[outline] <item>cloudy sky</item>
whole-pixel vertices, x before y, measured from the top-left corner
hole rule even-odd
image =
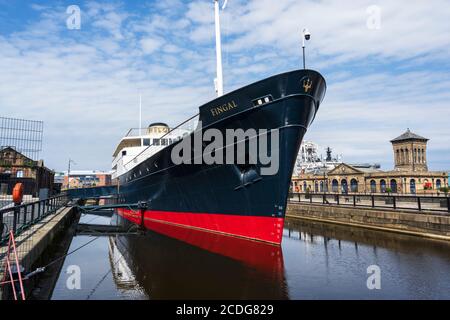
[[[163,121],[173,125],[196,113],[198,106],[214,98],[215,57],[213,0],[181,1],[177,0],[145,1],[54,1],[0,0],[0,116],[44,120],[44,142],[42,155],[48,167],[65,171],[69,157],[76,161],[75,169],[109,169],[113,150],[119,140],[129,128],[138,126],[139,91],[143,100],[143,123]],[[450,2],[445,0],[411,1],[370,1],[230,0],[222,15],[224,78],[226,92],[269,76],[301,67],[301,28],[306,25],[313,35],[307,46],[307,67],[320,71],[327,78],[328,90],[320,111],[305,138],[316,142],[323,148],[329,146],[347,162],[379,162],[385,170],[392,167],[392,152],[389,140],[401,134],[408,127],[416,133],[429,138],[428,157],[430,169],[450,169]],[[81,10],[81,29],[70,29],[74,21],[66,8],[76,4]]]

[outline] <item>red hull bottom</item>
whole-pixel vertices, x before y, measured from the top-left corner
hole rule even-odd
[[[127,209],[119,209],[118,212],[124,218],[136,224],[143,224],[148,229],[152,229],[150,223],[155,222],[163,223],[200,230],[217,233],[225,235],[266,242],[277,245],[281,244],[284,219],[282,218],[254,216],[248,216],[204,213],[174,212],[146,210],[143,219],[140,211]]]

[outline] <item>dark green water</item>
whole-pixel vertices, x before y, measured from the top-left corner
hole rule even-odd
[[[67,257],[65,261],[53,292],[52,299],[207,299],[211,298],[252,299],[266,298],[271,299],[450,299],[450,243],[429,240],[390,233],[318,223],[291,220],[286,222],[281,248],[253,243],[249,244],[221,237],[206,235],[197,231],[183,231],[183,242],[149,230],[143,235],[127,235],[99,238],[81,250]],[[369,290],[367,286],[367,268],[373,264],[380,268],[381,289]],[[65,272],[74,265],[79,267],[81,289],[71,289],[67,288],[67,281],[71,275]],[[74,236],[70,247],[71,251],[93,238],[88,236]],[[94,223],[109,223],[108,218],[95,218]],[[83,222],[91,221],[93,217],[85,216]]]

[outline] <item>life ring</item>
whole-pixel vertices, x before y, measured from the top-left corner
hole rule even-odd
[[[22,203],[24,188],[22,183],[16,183],[15,187],[14,185],[12,196],[13,196],[13,202],[18,205]]]

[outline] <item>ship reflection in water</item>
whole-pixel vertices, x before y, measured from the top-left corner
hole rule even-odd
[[[155,223],[151,230],[142,235],[132,234],[101,238],[89,246],[73,255],[67,257],[51,299],[263,299],[450,299],[450,243],[427,240],[415,237],[314,222],[286,220],[282,247],[194,230]],[[69,276],[64,271],[71,265],[79,265],[82,273],[80,290],[68,290],[66,284]],[[371,265],[378,265],[381,270],[381,290],[368,290],[367,285],[367,267]],[[88,236],[75,236],[70,251],[90,240]],[[117,216],[113,216],[113,223],[130,223]]]
[[[125,285],[129,286],[129,279],[134,279],[139,287],[145,288],[149,298],[154,299],[163,299],[178,298],[182,299],[197,298],[222,299],[239,297],[261,299],[288,299],[284,275],[282,249],[277,246],[206,232],[165,224],[153,222],[149,227],[151,231],[143,235],[130,235],[110,237],[110,254],[120,252],[117,257],[111,258],[116,279],[127,279]],[[114,216],[119,223],[128,224],[129,222],[118,216]],[[121,288],[121,281],[116,281],[117,286]]]

